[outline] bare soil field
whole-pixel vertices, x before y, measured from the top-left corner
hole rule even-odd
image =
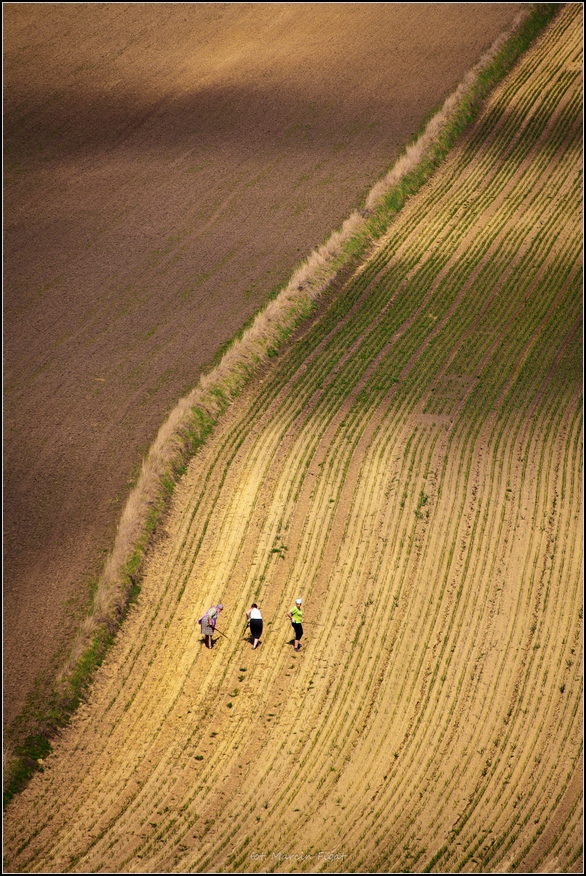
[[[249,385],[191,464],[175,492],[165,531],[149,559],[141,593],[97,677],[90,699],[79,709],[44,765],[5,815],[5,867],[17,872],[583,872],[582,715],[583,612],[582,203],[582,7],[566,7],[489,99],[480,118],[434,176],[407,204],[328,308]],[[197,621],[210,604],[225,604],[212,651],[204,648]],[[252,650],[243,620],[253,600],[261,606],[265,625],[260,649]],[[286,613],[299,595],[305,608],[302,649],[296,654]]]
[[[161,423],[178,398],[195,385],[203,367],[318,243],[353,209],[427,115],[436,108],[524,4],[55,4],[3,3],[4,104],[4,722],[11,724],[36,679],[56,671],[113,539],[121,509],[140,464]]]

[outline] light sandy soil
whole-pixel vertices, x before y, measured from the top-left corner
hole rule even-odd
[[[4,93],[4,721],[11,723],[36,678],[57,666],[113,539],[119,514],[140,461],[175,401],[196,383],[202,367],[295,267],[353,209],[428,113],[436,108],[524,4],[17,4],[3,4]]]
[[[164,537],[150,559],[140,597],[100,672],[89,703],[81,708],[44,766],[5,817],[5,858],[17,872],[422,872],[582,872],[582,413],[580,371],[581,307],[581,14],[567,12],[523,60],[514,89],[508,81],[489,102],[483,135],[459,146],[434,179],[409,203],[369,261],[322,317],[242,393],[175,491]],[[226,607],[213,651],[203,649],[196,619],[219,599]],[[245,636],[244,613],[254,599],[266,619],[262,647],[253,653]],[[305,602],[303,649],[295,656],[285,613],[299,594]]]

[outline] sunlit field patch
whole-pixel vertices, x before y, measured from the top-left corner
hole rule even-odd
[[[581,8],[567,6],[490,98],[480,118],[422,190],[411,198],[329,307],[242,392],[190,464],[174,496],[165,536],[149,560],[141,593],[97,680],[90,704],[77,716],[47,765],[6,816],[10,864],[21,870],[101,872],[521,872],[581,870],[582,840],[582,266]],[[225,605],[213,650],[203,649],[197,620],[210,604]],[[262,647],[252,652],[243,623],[252,601],[264,612]],[[303,597],[304,633],[299,654],[286,615],[297,597]]]

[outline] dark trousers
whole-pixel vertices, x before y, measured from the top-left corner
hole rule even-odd
[[[255,618],[251,618],[249,626],[250,626],[250,632],[253,638],[259,639],[262,633],[263,627],[263,623],[262,619]]]

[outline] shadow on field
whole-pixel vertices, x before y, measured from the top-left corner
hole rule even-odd
[[[343,136],[356,135],[361,126],[373,128],[379,126],[377,120],[384,111],[402,112],[397,100],[385,94],[372,94],[365,105],[362,94],[346,96],[341,92],[334,96],[327,92],[299,90],[291,83],[276,82],[272,85],[210,85],[179,96],[168,96],[157,99],[122,91],[106,97],[98,91],[37,91],[27,95],[26,104],[11,108],[8,95],[4,121],[4,143],[13,159],[38,156],[45,161],[66,162],[72,157],[97,158],[99,153],[122,148],[125,154],[176,155],[184,150],[202,150],[207,153],[229,146],[231,151],[244,155],[252,151],[274,155],[276,149],[285,154],[301,150],[321,152],[322,146],[333,143],[344,149]],[[414,119],[416,101],[412,101]]]

